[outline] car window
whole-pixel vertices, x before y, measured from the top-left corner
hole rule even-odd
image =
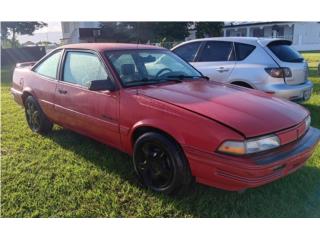
[[[253,51],[255,48],[255,46],[248,44],[239,43],[235,43],[235,48],[237,61],[241,61],[248,57]]]
[[[146,50],[142,49],[142,50],[109,51],[105,53],[117,72],[122,83],[126,86],[131,86],[141,84],[155,83],[160,82],[168,78],[179,78],[186,75],[188,79],[200,78],[201,74],[180,58],[171,52],[166,50]]]
[[[280,41],[274,41],[276,42],[271,42],[268,46],[268,47],[276,56],[278,58],[282,61],[287,62],[303,62],[304,59],[303,58],[297,51],[284,42],[283,43]]]
[[[233,46],[232,42],[216,41],[210,41],[208,42],[207,42],[201,53],[199,58],[198,61],[203,62],[204,62],[227,61],[232,60]]]
[[[179,56],[183,59],[188,62],[192,62],[196,56],[198,50],[200,46],[201,42],[194,42],[192,43],[186,44],[180,47],[176,48],[173,52]]]
[[[99,59],[95,54],[86,52],[79,52],[77,51],[73,52],[71,51],[67,53],[64,65],[63,76],[63,81],[72,83],[87,87],[88,87],[91,81],[96,80],[105,80],[109,77],[103,65]]]
[[[56,79],[57,75],[57,72],[60,59],[62,51],[61,50],[57,52],[56,52],[51,55],[46,59],[39,64],[34,70],[36,72],[41,75],[51,78]]]

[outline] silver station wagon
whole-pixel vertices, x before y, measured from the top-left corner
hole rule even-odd
[[[245,87],[261,90],[268,93],[294,101],[305,101],[309,99],[311,95],[313,86],[312,82],[308,80],[308,64],[299,53],[290,46],[292,42],[288,40],[246,37],[222,37],[218,38],[208,38],[192,40],[178,45],[172,49],[172,51],[191,64],[201,72],[212,80],[239,85]]]

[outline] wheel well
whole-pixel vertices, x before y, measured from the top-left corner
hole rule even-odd
[[[179,148],[180,146],[180,145],[176,139],[174,138],[169,134],[164,131],[157,128],[144,126],[143,127],[139,127],[136,129],[134,130],[131,140],[133,146],[134,144],[139,137],[145,133],[150,132],[154,132],[159,133],[167,137],[173,141],[178,144]]]
[[[253,89],[253,87],[249,84],[245,82],[241,81],[237,81],[230,83],[238,86],[240,86],[245,87]]]
[[[32,96],[33,95],[28,92],[23,92],[22,97],[22,101],[24,106],[25,104],[25,100],[26,100],[28,96]]]

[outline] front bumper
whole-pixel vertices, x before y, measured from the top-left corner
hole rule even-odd
[[[303,166],[306,161],[312,154],[320,139],[320,130],[311,127],[304,136],[297,141],[291,143],[283,146],[271,152],[257,154],[250,156],[239,157],[216,153],[206,153],[190,148],[186,147],[185,151],[191,167],[192,174],[196,177],[196,181],[203,184],[231,191],[239,191],[244,189],[257,187],[276,180],[293,172]]]
[[[273,92],[275,96],[284,98],[293,101],[306,101],[310,98],[312,93],[313,83],[309,80],[304,83],[299,85],[289,85],[284,83],[282,84],[271,84],[264,87],[263,90],[266,92]]]

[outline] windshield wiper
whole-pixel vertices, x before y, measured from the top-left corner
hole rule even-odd
[[[154,79],[144,78],[143,79],[135,81],[129,82],[124,85],[129,86],[134,86],[139,85],[143,84],[141,85],[153,84],[158,82],[160,82]]]
[[[183,82],[183,79],[190,79],[199,78],[202,76],[198,76],[180,75],[168,75],[170,76],[166,76],[163,78],[156,79],[150,78],[143,78],[139,80],[126,83],[126,86],[132,86],[143,85],[159,83],[173,81],[171,82],[176,82],[178,83]]]
[[[172,78],[163,78],[158,82],[170,82],[170,81],[179,83],[183,82],[182,79]]]
[[[198,76],[184,75],[168,75],[170,76],[165,76],[164,80],[165,79],[180,79],[178,80],[189,79],[199,78],[202,76]]]

